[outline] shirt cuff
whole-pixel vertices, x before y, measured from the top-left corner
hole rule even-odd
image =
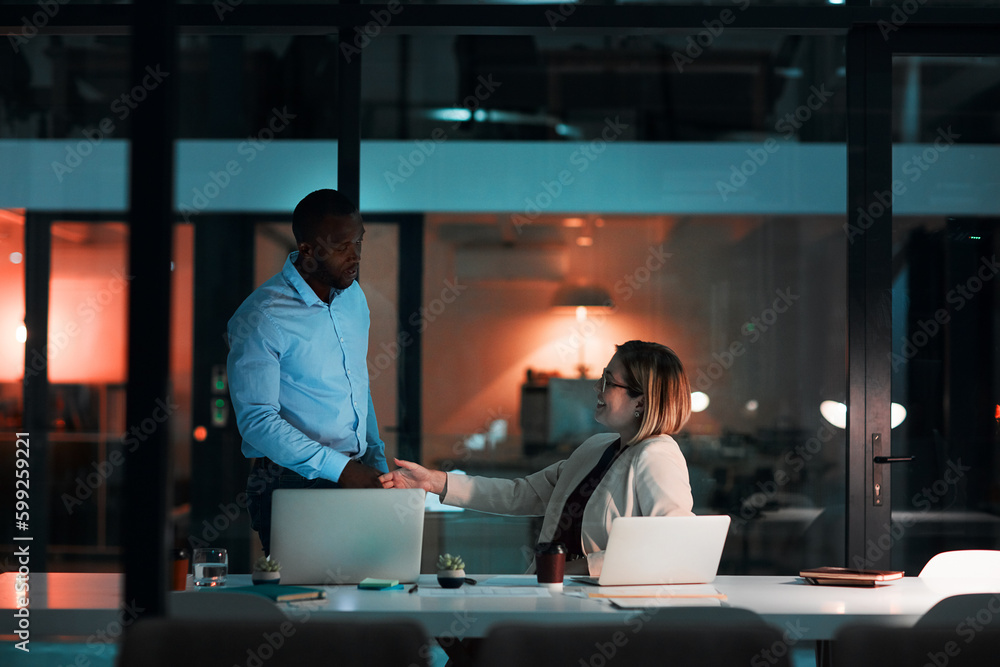
[[[322,471],[322,477],[335,482],[339,482],[340,477],[351,458],[339,452],[332,452],[324,464]]]

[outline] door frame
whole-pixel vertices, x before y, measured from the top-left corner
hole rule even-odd
[[[953,25],[908,26],[882,21],[854,26],[848,33],[847,55],[848,115],[848,201],[845,231],[848,242],[848,425],[846,524],[846,566],[890,569],[892,548],[898,538],[891,529],[891,477],[888,466],[874,463],[875,456],[890,456],[892,443],[890,420],[892,329],[892,206],[884,194],[892,191],[892,57],[896,56],[1000,56],[1000,42],[988,27],[957,27]],[[876,498],[876,483],[881,499]]]

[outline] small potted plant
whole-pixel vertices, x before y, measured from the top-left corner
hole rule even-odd
[[[253,584],[276,584],[280,583],[280,563],[267,557],[262,556],[255,562],[252,574],[252,580]]]
[[[464,562],[460,556],[453,556],[447,553],[439,556],[437,564],[438,569],[437,576],[438,581],[442,588],[457,588],[463,585],[465,579]]]

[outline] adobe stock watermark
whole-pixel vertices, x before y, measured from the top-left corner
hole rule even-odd
[[[924,4],[927,0],[904,0],[904,2],[898,4],[894,2],[891,6],[892,10],[889,21],[882,19],[878,20],[876,24],[884,40],[888,41],[889,36],[900,29]]]
[[[519,235],[523,226],[531,224],[560,197],[567,187],[574,183],[576,177],[570,169],[561,169],[551,181],[544,180],[540,182],[541,189],[534,196],[525,198],[525,209],[511,218],[515,230]],[[609,145],[617,141],[630,126],[620,120],[619,115],[613,118],[606,117],[599,137],[585,143],[577,144],[577,148],[568,156],[568,163],[574,167],[577,174],[585,172],[607,149]]]
[[[192,188],[190,203],[182,202],[179,207],[179,211],[183,216],[185,222],[191,222],[191,216],[199,214],[231,184],[233,178],[242,173],[244,166],[254,161],[269,145],[298,115],[288,111],[287,106],[280,109],[273,107],[271,116],[264,127],[260,128],[256,134],[249,136],[237,146],[236,152],[243,160],[228,160],[219,171],[209,170],[208,178],[202,186]]]
[[[58,330],[50,333],[46,344],[41,351],[37,350],[32,351],[31,359],[27,360],[24,375],[24,383],[39,375],[49,362],[59,357],[68,347],[71,341],[83,332],[81,325],[90,324],[107,308],[116,300],[124,295],[133,276],[126,273],[124,269],[111,269],[111,276],[101,288],[78,303],[75,309],[75,317],[70,319]]]
[[[403,6],[399,0],[391,0],[385,5],[385,9],[372,10],[368,13],[373,19],[363,26],[354,26],[354,38],[351,44],[341,43],[341,53],[347,63],[351,63],[353,57],[361,54],[362,50],[370,44],[373,39],[377,38],[392,21],[393,17],[403,12]]]
[[[824,424],[819,427],[814,435],[801,444],[785,452],[781,460],[784,467],[776,468],[770,480],[756,482],[757,491],[747,497],[741,498],[739,509],[733,519],[733,528],[742,528],[762,511],[793,478],[789,472],[798,473],[821,452],[826,444],[833,440],[836,433]]]
[[[384,170],[382,176],[391,192],[395,192],[396,186],[406,182],[436,151],[439,145],[449,140],[449,133],[439,127],[433,130],[428,139],[413,140],[414,149],[405,155],[398,155],[398,163],[394,171]],[[471,94],[462,101],[461,109],[469,113],[469,118],[474,119],[480,107],[498,88],[502,86],[502,82],[494,80],[493,75],[489,74],[485,77],[481,75],[477,78],[478,84]],[[449,127],[452,131],[459,127],[466,120],[457,120]]]
[[[93,470],[86,475],[77,477],[73,496],[63,492],[61,500],[68,514],[72,515],[77,507],[82,505],[102,485],[107,482],[111,475],[125,463],[127,453],[133,452],[165,423],[181,407],[168,398],[166,402],[156,398],[152,412],[138,424],[134,424],[128,431],[120,436],[119,441],[126,450],[113,449],[104,461],[95,461],[91,463]]]
[[[745,150],[748,158],[738,165],[730,164],[730,175],[728,181],[716,181],[716,187],[724,203],[729,197],[749,182],[749,179],[767,164],[771,156],[779,151],[783,145],[772,137],[764,141],[761,146]],[[797,130],[810,120],[816,112],[820,109],[833,97],[833,93],[827,90],[824,83],[817,88],[815,85],[810,87],[810,93],[805,102],[776,122],[774,128],[786,141],[794,137]]]
[[[777,321],[780,315],[789,311],[801,296],[791,292],[790,286],[783,290],[779,289],[775,291],[776,297],[770,307],[766,308],[758,315],[750,318],[741,328],[741,335],[749,340],[745,345],[741,340],[732,341],[728,347],[721,352],[712,352],[713,361],[704,369],[699,368],[693,385],[701,391],[706,391],[718,380],[735,365],[736,359],[746,353],[749,345],[756,343]]]
[[[418,650],[418,655],[428,664],[432,664],[433,648],[431,642],[436,640],[437,644],[446,650],[462,641],[469,633],[472,627],[479,621],[479,617],[472,615],[469,611],[453,612],[451,623],[442,631],[438,633],[436,638],[422,645]],[[415,663],[412,663],[407,667],[421,667]]]
[[[243,664],[247,667],[263,667],[264,663],[272,658],[284,645],[286,641],[296,633],[298,627],[290,621],[286,620],[280,623],[277,629],[272,631],[264,631],[261,635],[261,641],[256,648],[247,648],[247,657]]]
[[[257,307],[245,312],[239,310],[229,322],[225,331],[221,335],[228,349],[232,349],[234,346],[243,344],[247,339],[257,331],[261,324],[269,321],[263,313],[269,309],[275,298],[269,296]]]
[[[118,644],[125,629],[134,624],[145,610],[145,608],[137,606],[133,599],[129,604],[122,604],[117,619],[108,623],[103,630],[98,630],[87,638],[86,643],[87,647],[96,647],[95,657],[102,657],[107,649],[111,654],[114,646]],[[88,667],[90,663],[86,656],[81,663],[79,655],[73,664],[77,667]]]
[[[19,33],[12,33],[8,35],[8,40],[15,54],[20,53],[20,49],[39,33],[38,31],[48,25],[49,21],[57,15],[62,5],[68,4],[69,0],[38,0],[35,4],[40,8],[29,16],[22,16],[21,21],[22,25]]]
[[[92,128],[84,129],[82,133],[85,138],[74,145],[67,146],[65,158],[61,161],[52,161],[51,166],[58,182],[62,183],[65,176],[71,173],[82,164],[85,159],[93,153],[94,149],[113,134],[117,128],[112,116],[106,116]],[[149,66],[145,67],[146,74],[139,83],[129,91],[121,95],[111,103],[109,109],[118,121],[124,121],[171,73],[161,70],[159,63],[155,67]]]
[[[866,208],[858,207],[855,223],[846,222],[843,228],[848,237],[848,241],[852,243],[867,230],[890,209],[894,197],[902,196],[909,190],[907,183],[899,179],[894,179],[889,190],[874,193],[875,201],[870,203]],[[913,155],[902,166],[902,173],[907,176],[910,184],[917,182],[962,135],[952,130],[952,126],[937,129],[937,136],[932,145]]]
[[[606,311],[604,309],[595,312],[582,321],[575,321],[567,341],[560,340],[556,345],[556,351],[564,362],[570,358],[575,358],[587,340],[594,336],[607,322],[608,316],[617,313],[623,304],[627,302],[652,279],[653,275],[664,267],[673,254],[666,252],[664,244],[655,247],[651,246],[647,249],[646,258],[630,273],[617,280],[613,287],[614,293],[622,298],[608,305]]]
[[[920,513],[927,513],[953,490],[964,478],[966,473],[972,470],[972,466],[963,466],[959,457],[954,461],[950,459],[946,461],[946,468],[941,477],[912,496],[911,503]],[[917,524],[917,519],[907,514],[902,514],[899,520],[882,526],[884,532],[876,539],[868,538],[864,558],[859,555],[854,556],[854,567],[861,569],[868,567],[871,562],[877,562],[904,536],[907,530]]]
[[[451,449],[451,458],[443,462],[440,469],[446,472],[456,469],[458,463],[470,460],[472,456],[472,450],[468,444],[469,436],[462,436],[453,443]],[[481,427],[474,432],[471,437],[480,436],[484,438],[489,436],[495,422],[500,421],[509,422],[513,415],[506,413],[502,407],[489,409]]]
[[[233,502],[223,503],[218,504],[219,512],[210,519],[203,519],[200,527],[191,526],[188,542],[191,549],[208,547],[231,527],[230,526],[249,508],[250,494],[262,494],[279,475],[281,471],[280,467],[272,463],[262,469],[255,468],[254,473],[249,476],[245,490],[238,492]],[[200,534],[195,534],[195,530],[200,530]]]
[[[407,319],[409,325],[416,328],[418,333],[422,333],[434,322],[440,317],[451,304],[455,303],[464,291],[468,289],[468,285],[460,284],[457,278],[445,280],[439,294],[425,305],[410,313]],[[373,380],[392,365],[403,353],[407,349],[413,345],[415,338],[407,331],[400,331],[394,341],[388,343],[383,341],[379,345],[379,351],[374,356],[369,358],[369,382]]]
[[[688,36],[686,44],[682,52],[675,50],[672,54],[672,59],[678,72],[683,74],[685,66],[692,64],[712,46],[725,29],[736,21],[737,16],[732,9],[726,8],[721,11],[717,19],[710,21],[703,21],[704,29],[693,35]],[[750,4],[750,0],[731,0],[732,4],[736,5],[741,12],[746,10]]]
[[[992,624],[995,618],[1000,612],[1000,593],[989,598],[984,606],[973,615],[966,616],[955,628],[956,635],[963,639],[966,645],[971,644],[982,631]],[[948,641],[943,647],[943,652],[928,652],[927,656],[931,664],[937,667],[944,667],[950,662],[950,658],[957,657],[961,652],[961,647],[956,641]]]
[[[889,356],[893,371],[897,371],[911,360],[943,330],[944,325],[950,322],[952,315],[948,308],[938,308],[930,318],[918,320],[913,332],[903,338],[900,353],[890,351]],[[983,289],[984,285],[993,279],[1000,270],[995,253],[989,258],[981,257],[978,269],[964,281],[957,284],[946,293],[945,298],[946,303],[954,307],[954,311],[960,311]]]
[[[802,624],[800,620],[785,622],[785,628],[780,639],[775,640],[771,645],[763,649],[749,660],[751,667],[767,667],[775,665],[788,655],[794,646],[804,638],[810,629]]]

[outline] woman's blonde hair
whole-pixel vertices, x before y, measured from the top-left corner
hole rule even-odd
[[[632,444],[661,433],[673,434],[679,431],[690,417],[691,411],[690,384],[679,358],[671,349],[661,344],[641,341],[629,341],[616,347],[618,357],[625,369],[624,379],[629,395],[633,397],[643,395],[647,398],[638,433],[628,444]]]

